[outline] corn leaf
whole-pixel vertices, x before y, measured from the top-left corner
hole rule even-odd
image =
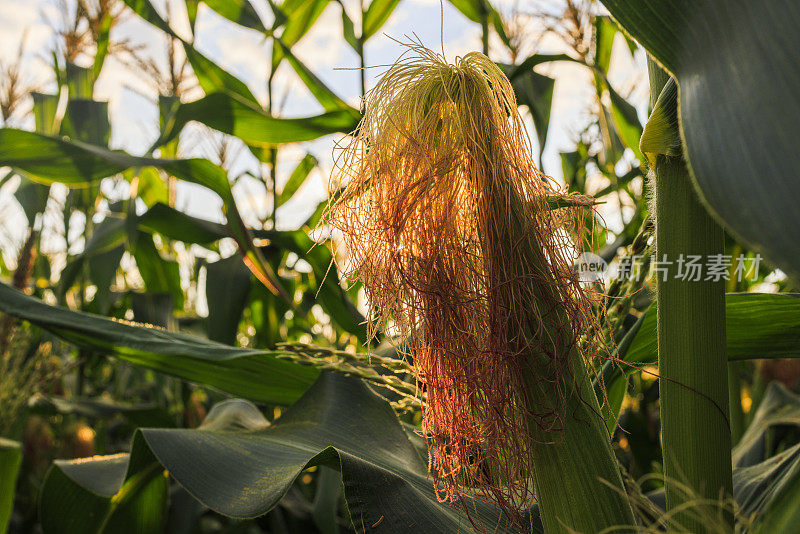
[[[3,438],[0,438],[0,534],[5,534],[13,511],[13,505],[16,492],[17,477],[22,461],[22,451],[20,443]]]
[[[771,382],[747,430],[739,443],[733,450],[735,494],[744,516],[755,516],[751,531],[759,533],[793,532],[797,524],[797,500],[800,496],[800,444],[795,444],[789,429],[797,429],[800,425],[800,398],[778,382]]]
[[[679,128],[677,107],[678,89],[674,79],[670,78],[659,96],[642,133],[639,145],[641,151],[648,159],[652,167],[655,163],[656,157],[660,154],[671,156],[680,156],[682,152]]]
[[[364,15],[362,26],[362,40],[365,41],[371,37],[383,26],[397,6],[401,0],[372,0]]]
[[[107,146],[109,142],[111,131],[108,112],[108,103],[79,98],[69,98],[61,127],[61,134],[76,140],[101,146]]]
[[[286,0],[278,7],[286,18],[280,38],[284,45],[290,48],[300,40],[310,29],[328,5],[329,0]],[[284,57],[283,51],[283,47],[273,47],[272,62],[272,72],[274,72]]]
[[[729,361],[739,361],[752,359],[787,358],[800,358],[800,294],[789,294],[732,293],[726,295],[726,324],[727,352]],[[642,365],[657,365],[657,304],[653,303],[619,344],[616,356],[624,362],[619,365],[609,362],[604,366],[603,379],[609,394],[610,409],[615,420],[625,392],[619,383],[624,383],[624,375],[636,372]]]
[[[58,459],[48,471],[41,490],[40,503],[42,530],[47,533],[82,534],[112,533],[131,534],[162,531],[166,518],[168,491],[168,475],[146,447],[136,444],[141,438],[136,436],[133,455],[124,454],[68,461]]]
[[[315,242],[303,231],[284,232],[264,231],[256,231],[255,235],[268,240],[281,249],[293,252],[306,261],[312,268],[312,277],[309,281],[309,293],[315,297],[332,320],[344,330],[357,336],[361,342],[366,342],[367,338],[366,320],[353,304],[340,284],[339,276],[330,251],[326,246]]]
[[[74,415],[94,419],[110,419],[119,415],[138,426],[176,427],[176,418],[165,409],[154,404],[130,404],[111,401],[101,397],[97,398],[83,398],[37,395],[30,400],[29,407],[32,413],[48,416],[59,415]]]
[[[32,92],[31,96],[33,100],[33,111],[36,128],[38,132],[50,135],[56,134],[58,130],[57,117],[57,113],[60,97],[56,94],[48,94],[36,92]]]
[[[313,140],[325,135],[339,132],[348,133],[356,127],[359,119],[352,112],[345,110],[330,111],[321,115],[298,118],[277,118],[239,96],[218,91],[195,101],[181,104],[175,112],[170,123],[155,146],[164,144],[177,137],[185,125],[192,121],[196,121],[221,132],[232,135],[251,145],[268,146]]]
[[[635,107],[631,104],[616,91],[608,81],[607,78],[603,77],[609,94],[611,105],[611,116],[619,136],[626,146],[632,149],[639,160],[642,161],[643,159],[639,146],[639,142],[642,135],[643,129],[638,117]]]
[[[0,284],[0,311],[30,322],[72,343],[131,363],[215,388],[228,393],[261,402],[289,404],[298,399],[318,375],[317,369],[298,365],[277,359],[279,352],[259,350],[238,349],[207,340],[146,326],[135,326],[129,323],[49,305],[19,292],[4,284]]]
[[[255,10],[249,0],[199,0],[203,3],[223,17],[242,26],[267,34],[271,32],[266,28]]]
[[[238,254],[214,262],[206,264],[206,279],[205,290],[209,313],[207,321],[207,330],[209,339],[230,345],[235,344],[240,320],[248,299],[251,288],[251,274]]]
[[[339,471],[345,488],[344,494],[354,528],[360,532],[380,527],[381,531],[406,533],[411,525],[418,532],[456,532],[464,528],[464,519],[456,506],[438,502],[425,463],[409,440],[388,403],[359,380],[333,374],[324,374],[304,396],[271,425],[252,404],[237,400],[226,401],[214,407],[199,429],[141,429],[134,439],[132,458],[152,453],[176,481],[201,502],[213,510],[235,518],[248,518],[262,515],[277,505],[303,470],[313,466],[327,466]],[[504,528],[487,504],[476,501],[470,504],[474,519],[489,529]],[[61,463],[71,469],[71,480],[84,486],[90,484],[89,469],[77,462]]]
[[[352,49],[358,53],[360,47],[358,38],[356,36],[354,23],[347,13],[343,3],[340,2],[342,23],[343,35],[346,42],[350,45]]]
[[[311,172],[318,164],[317,158],[310,154],[306,154],[291,174],[278,197],[277,205],[279,206],[291,199],[291,198],[303,184]]]
[[[507,45],[509,44],[509,39],[505,32],[501,17],[494,7],[490,3],[488,0],[448,0],[451,4],[470,20],[479,24],[483,22],[485,17],[487,21],[492,23],[495,30],[503,42]]]
[[[125,0],[126,4],[139,16],[182,44],[187,57],[202,89],[206,94],[218,91],[228,92],[234,94],[258,107],[257,100],[246,84],[197,51],[192,44],[185,41],[173,31],[168,22],[161,17],[149,0]],[[247,23],[260,25],[260,21],[247,0],[226,0],[218,1],[204,2],[225,17],[237,22],[239,17]],[[266,31],[261,24],[260,28]]]
[[[301,80],[324,109],[327,112],[339,110],[348,110],[356,119],[360,119],[360,112],[347,104],[330,89],[293,54],[288,46],[284,45],[280,38],[275,38],[274,41],[276,45],[281,47],[286,58]]]
[[[225,208],[231,237],[235,239],[246,258],[248,266],[262,283],[274,293],[289,301],[291,300],[280,284],[276,275],[254,247],[236,206],[226,172],[206,159],[163,159],[133,156],[122,151],[112,151],[105,148],[80,142],[14,129],[0,129],[0,164],[22,169],[33,179],[48,184],[59,182],[74,187],[86,187],[106,177],[121,173],[130,168],[143,167],[157,167],[177,178],[206,187],[221,197]]]
[[[545,146],[549,124],[555,80],[549,77],[536,73],[533,69],[534,61],[530,61],[526,67],[509,65],[500,65],[511,81],[517,100],[518,105],[527,106],[532,116],[540,148],[539,155],[540,159]]]
[[[793,0],[765,0],[760,2],[729,0],[722,5],[712,0],[603,0],[611,14],[630,36],[638,40],[677,81],[679,89],[679,117],[685,152],[697,189],[710,211],[726,228],[754,250],[761,253],[796,280],[800,280],[800,243],[789,229],[800,225],[800,213],[796,208],[800,187],[796,174],[800,161],[795,133],[800,120],[800,57],[796,52],[800,47],[800,4]]]
[[[309,293],[313,299],[317,299],[334,322],[346,331],[356,335],[360,340],[365,341],[367,332],[364,317],[355,307],[340,284],[338,273],[331,254],[327,247],[316,243],[303,231],[277,231],[253,230],[255,237],[267,240],[283,251],[292,252],[307,262],[313,270],[308,276]],[[206,245],[230,235],[224,225],[193,217],[163,205],[157,205],[139,218],[139,228],[161,234],[169,238],[189,243]]]
[[[145,285],[147,292],[153,294],[169,294],[172,298],[171,304],[177,310],[183,309],[184,295],[180,280],[180,269],[177,261],[163,258],[156,248],[152,235],[138,232],[131,248],[139,272]],[[151,322],[165,326],[165,321],[158,321],[146,320],[146,322]],[[145,321],[145,319],[136,317],[137,321]]]
[[[224,224],[216,223],[202,219],[192,217],[165,204],[157,203],[138,218],[138,227],[142,230],[152,233],[158,233],[170,239],[192,244],[208,245],[225,237],[229,237],[229,231]]]

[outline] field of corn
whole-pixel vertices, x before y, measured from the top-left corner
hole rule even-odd
[[[0,533],[395,533],[800,532],[800,31],[800,3],[793,0],[222,0],[0,0],[0,28],[7,29],[0,63]],[[37,28],[14,28],[8,21],[36,19]],[[349,60],[332,60],[341,45]]]

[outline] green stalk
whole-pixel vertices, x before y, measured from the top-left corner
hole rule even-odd
[[[272,211],[270,217],[273,231],[277,229],[277,208],[278,204],[277,179],[277,171],[278,149],[277,145],[270,149],[270,182],[271,190],[268,186],[268,192],[271,192],[272,204]],[[270,69],[267,82],[267,95],[268,99],[267,106],[267,111],[271,117],[273,114],[273,82],[275,71]]]
[[[480,18],[482,47],[482,53],[487,56],[489,55],[489,26],[491,13],[490,9],[491,7],[488,2],[482,0],[478,2],[478,13]]]
[[[699,281],[676,279],[677,263],[668,265],[667,276],[657,271],[658,339],[662,441],[668,510],[684,509],[675,517],[681,526],[691,532],[705,532],[709,524],[703,517],[715,517],[732,524],[732,516],[707,501],[700,506],[699,499],[715,500],[732,495],[731,440],[728,412],[728,389],[725,326],[725,281],[705,281],[705,271]],[[699,255],[703,265],[711,255],[724,254],[724,233],[701,203],[693,187],[686,164],[682,157],[657,155],[652,176],[655,193],[656,241],[657,261],[677,262],[680,256]],[[651,98],[654,103],[663,86],[664,77],[651,69]]]
[[[489,52],[489,12],[487,7],[482,3],[481,21],[482,35],[482,50],[483,54],[488,56]]]
[[[361,0],[361,30],[358,38],[357,39],[357,52],[360,62],[360,71],[361,94],[363,98],[366,93],[366,67],[364,49],[364,45],[365,41],[364,36],[364,20],[366,12],[365,4],[364,0]]]

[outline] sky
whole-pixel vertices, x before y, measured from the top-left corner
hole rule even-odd
[[[412,35],[428,47],[438,50],[443,46],[448,59],[481,48],[480,29],[447,3],[442,6],[437,0],[403,0],[380,31],[366,44],[367,82],[368,89],[383,70],[378,66],[392,64],[404,50],[400,42]],[[113,57],[107,61],[96,87],[95,99],[108,100],[112,126],[112,146],[140,155],[157,136],[156,92]],[[261,34],[241,28],[201,5],[195,30],[195,47],[247,83],[260,102],[266,101],[266,73],[271,50]],[[46,20],[58,20],[58,0],[0,0],[0,61],[11,61],[24,37],[25,48],[24,75],[43,84],[43,89],[54,88],[46,58],[54,38]],[[358,58],[342,37],[341,6],[332,1],[310,32],[292,50],[321,80],[356,108],[359,104],[360,90]],[[586,69],[563,62],[537,66],[537,70],[556,79],[556,84],[548,138],[543,157],[543,171],[557,178],[561,178],[560,152],[572,150],[577,134],[587,122],[593,101],[593,89]],[[293,200],[278,210],[278,227],[289,228],[297,225],[325,195],[332,167],[332,149],[337,136],[328,136],[312,142],[282,148],[278,166],[279,182],[287,178],[295,164],[309,151],[322,163]],[[641,52],[631,59],[627,53],[615,53],[610,74],[611,83],[624,94],[633,89],[632,98],[644,120],[647,91],[646,72]],[[316,115],[323,110],[307,92],[286,63],[279,69],[275,82],[277,100],[286,102],[281,111],[284,116]],[[165,40],[163,34],[131,13],[112,31],[112,40],[126,39],[143,47],[146,54],[162,59]],[[221,220],[220,199],[198,186],[183,184],[178,191],[176,206],[192,215]],[[16,224],[23,214],[11,196],[16,185],[12,181],[0,189],[0,221],[7,235],[0,238],[5,254],[10,241],[22,242],[25,224]],[[246,217],[267,209],[265,191],[252,182],[242,181],[234,191]],[[500,12],[509,13],[517,4],[523,12],[541,8],[558,10],[559,0],[497,0],[493,3]],[[154,5],[164,13],[165,1],[170,1],[175,30],[188,38],[188,24],[182,24],[183,0],[155,0]],[[531,38],[538,46],[527,52],[552,53],[564,51],[555,38],[539,39],[534,30]],[[182,144],[186,155],[206,156],[203,146],[190,146],[192,137]],[[489,54],[494,60],[507,61],[499,42],[493,42]],[[256,163],[242,156],[235,165],[237,171],[252,167]],[[357,20],[358,3],[344,0],[345,9]],[[260,8],[267,2],[255,1],[256,8],[268,22],[272,16]],[[624,49],[618,41],[616,51]]]

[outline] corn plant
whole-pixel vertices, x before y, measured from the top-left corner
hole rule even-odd
[[[788,139],[798,121],[797,7],[787,0],[760,3],[669,0],[606,0],[604,4],[567,0],[559,11],[529,17],[561,42],[560,53],[525,53],[524,12],[508,13],[484,0],[451,0],[451,6],[479,28],[481,49],[452,62],[418,43],[370,88],[368,51],[400,1],[329,5],[325,0],[271,2],[187,0],[180,15],[142,0],[81,2],[64,8],[50,86],[25,86],[14,67],[5,71],[0,159],[30,226],[13,268],[0,264],[0,340],[3,396],[15,413],[0,439],[0,529],[24,532],[396,532],[637,532],[791,532],[796,528],[800,455],[800,400],[790,376],[771,381],[765,362],[800,357],[800,298],[789,292],[800,271],[792,228],[796,152]],[[123,63],[157,89],[159,124],[148,149],[137,155],[112,148],[108,103],[96,100],[94,87],[109,57]],[[581,67],[592,84],[589,124],[561,156],[563,184],[540,171],[556,80],[542,72],[560,61]],[[195,47],[198,16],[207,9],[269,42],[266,99]],[[356,110],[303,63],[295,50],[327,8],[341,11],[341,36],[356,53],[362,106]],[[327,200],[293,231],[279,226],[280,208],[298,196],[321,159],[301,144],[332,134],[347,135]],[[627,55],[647,53],[650,84],[649,120],[642,126],[636,108],[609,76],[616,41]],[[670,265],[680,257],[740,257],[765,261],[753,283],[731,280],[735,266],[723,262],[717,277],[676,279]],[[573,271],[572,257],[584,243],[622,273],[625,262],[644,256],[645,276],[586,284]],[[166,70],[132,43],[115,41],[112,30],[124,16],[138,17],[162,32]],[[275,74],[290,67],[321,108],[315,115],[283,118]],[[224,223],[180,211],[180,182],[204,186],[222,201]],[[57,277],[41,244],[48,209],[64,219],[65,265]],[[233,192],[245,181],[255,182],[268,200],[266,211],[250,213]],[[59,373],[34,381],[46,342]],[[594,211],[601,202],[617,202],[621,221],[610,224]],[[282,169],[289,144],[305,148],[291,169]],[[256,162],[247,173],[233,175],[237,153]],[[35,130],[23,128],[24,108],[29,93]],[[68,186],[63,206],[53,198],[53,183]],[[69,228],[76,212],[84,214],[79,238]],[[200,291],[209,305],[208,318],[197,316]],[[773,284],[778,293],[751,292],[756,284]],[[10,383],[22,380],[22,394],[6,395]],[[524,129],[530,117],[538,153]]]

